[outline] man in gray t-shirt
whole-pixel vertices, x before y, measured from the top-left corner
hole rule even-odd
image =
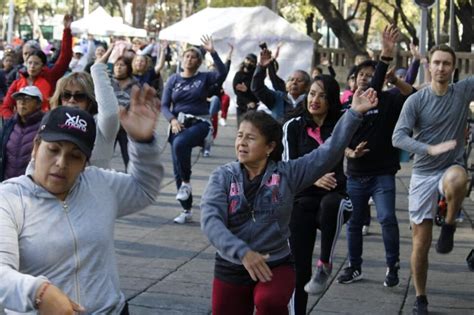
[[[433,218],[432,214],[436,208],[439,194],[445,197],[448,205],[445,223],[441,228],[441,232],[436,247],[437,253],[449,253],[453,247],[453,238],[455,230],[455,218],[461,207],[466,193],[467,174],[464,166],[463,155],[469,103],[474,99],[474,75],[454,84],[449,84],[454,70],[456,58],[453,50],[448,45],[441,45],[433,48],[430,52],[430,61],[429,68],[432,78],[431,85],[410,96],[405,103],[394,131],[392,141],[394,146],[416,154],[410,183],[409,200],[409,212],[412,225],[413,248],[411,258],[412,273],[417,297],[413,311],[414,314],[427,314],[426,286],[428,265],[428,257],[432,236]]]

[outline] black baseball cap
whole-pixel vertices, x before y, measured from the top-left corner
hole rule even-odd
[[[250,60],[251,61],[256,64],[257,62],[257,56],[255,54],[251,53],[249,53],[245,58]]]
[[[89,158],[90,158],[93,149],[96,136],[96,125],[93,116],[87,112],[77,108],[65,106],[60,106],[48,112],[43,117],[38,134],[44,140],[49,142],[68,141],[73,143],[78,146],[81,151]]]

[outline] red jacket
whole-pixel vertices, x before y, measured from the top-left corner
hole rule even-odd
[[[72,36],[70,28],[64,29],[61,46],[60,54],[58,59],[52,68],[44,67],[33,83],[33,85],[37,86],[41,92],[43,97],[42,111],[48,111],[50,107],[49,103],[49,99],[54,92],[56,83],[65,73],[68,69],[70,61],[72,57]],[[11,95],[28,85],[27,74],[20,72],[20,78],[14,81],[11,85],[4,99],[3,103],[0,107],[0,116],[7,119],[13,116],[16,103]]]

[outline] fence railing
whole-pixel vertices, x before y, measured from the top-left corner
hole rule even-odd
[[[344,49],[322,48],[317,48],[316,51],[320,57],[330,60],[337,74],[337,80],[340,82],[345,82],[349,69],[354,63],[353,59]],[[459,80],[474,74],[474,53],[464,52],[456,52],[457,61],[456,64],[459,71]],[[411,56],[410,52],[404,51],[397,52],[394,63],[397,67],[408,67],[411,61]],[[374,58],[377,59],[381,51],[374,51]]]

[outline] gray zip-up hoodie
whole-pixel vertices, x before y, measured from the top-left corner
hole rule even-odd
[[[151,144],[143,144],[130,141],[129,151],[130,157],[129,174],[101,169],[93,166],[87,167],[79,176],[64,202],[61,201],[26,176],[11,179],[0,184],[0,304],[9,309],[8,314],[36,314],[34,307],[35,294],[40,285],[47,280],[59,288],[73,300],[85,307],[85,314],[119,314],[125,303],[124,295],[120,291],[117,267],[114,250],[114,225],[116,218],[135,212],[151,204],[157,196],[163,175],[163,167],[159,159],[159,146],[156,140]]]
[[[235,264],[240,264],[246,253],[251,250],[264,254],[270,254],[268,261],[274,261],[285,257],[290,254],[288,240],[290,233],[288,226],[290,219],[295,194],[311,185],[320,177],[332,169],[341,159],[344,151],[362,120],[362,116],[350,109],[341,118],[334,128],[332,136],[322,145],[318,148],[298,159],[277,163],[269,161],[264,174],[253,205],[249,205],[245,197],[243,189],[243,174],[239,162],[232,162],[218,168],[212,173],[202,198],[201,207],[201,228],[212,244],[223,258]]]

